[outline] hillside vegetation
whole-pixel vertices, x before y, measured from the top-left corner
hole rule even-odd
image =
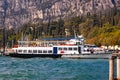
[[[63,20],[60,17],[58,21],[51,21],[49,18],[49,21],[45,23],[44,24],[41,20],[40,22],[35,24],[27,23],[23,25],[21,25],[21,27],[17,29],[13,29],[7,30],[5,31],[6,35],[5,33],[6,42],[10,42],[9,43],[11,47],[12,40],[15,44],[17,41],[17,40],[21,40],[21,38],[23,39],[26,40],[35,40],[40,38],[59,37],[65,37],[74,36],[74,31],[78,34],[82,34],[86,39],[86,43],[94,44],[98,46],[104,45],[106,46],[113,45],[120,45],[120,12],[118,11],[114,8],[115,9],[112,9],[103,13],[99,12],[93,15],[88,14],[87,16],[83,16],[73,17],[69,19]],[[3,36],[2,34],[3,30],[1,30],[0,33],[1,33],[0,38],[1,44],[3,41]],[[22,37],[23,36],[23,38]]]

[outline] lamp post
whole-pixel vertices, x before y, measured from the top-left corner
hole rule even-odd
[[[6,42],[5,32],[5,28],[3,28],[3,54],[5,54],[5,48],[6,44],[5,46]]]

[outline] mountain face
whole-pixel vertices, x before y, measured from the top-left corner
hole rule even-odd
[[[119,9],[120,5],[120,0],[0,0],[0,27],[4,27],[3,26],[10,28],[14,27],[18,27],[23,24],[29,22],[35,23],[40,21],[41,20],[46,21],[50,19],[54,19],[52,20],[59,19],[60,17],[65,18],[69,18],[71,16],[76,16],[85,15],[89,13],[90,14],[92,14],[96,12],[108,10],[111,8],[115,7]]]

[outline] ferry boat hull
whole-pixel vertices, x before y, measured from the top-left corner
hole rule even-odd
[[[59,58],[63,55],[59,54],[19,54],[15,53],[11,53],[8,55],[12,57],[25,58],[30,58],[37,57],[48,58],[46,57],[51,58]]]
[[[97,54],[19,54],[15,53],[11,53],[8,55],[12,57],[25,58],[32,58],[36,57],[47,58],[70,58],[75,59],[73,58],[78,59],[108,59],[113,55],[111,53]]]
[[[60,57],[63,58],[69,58],[82,59],[108,59],[113,55],[110,53],[105,53],[103,54],[65,54]]]

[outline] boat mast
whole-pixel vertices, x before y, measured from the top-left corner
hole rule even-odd
[[[74,29],[74,34],[76,40],[77,37],[77,35]]]

